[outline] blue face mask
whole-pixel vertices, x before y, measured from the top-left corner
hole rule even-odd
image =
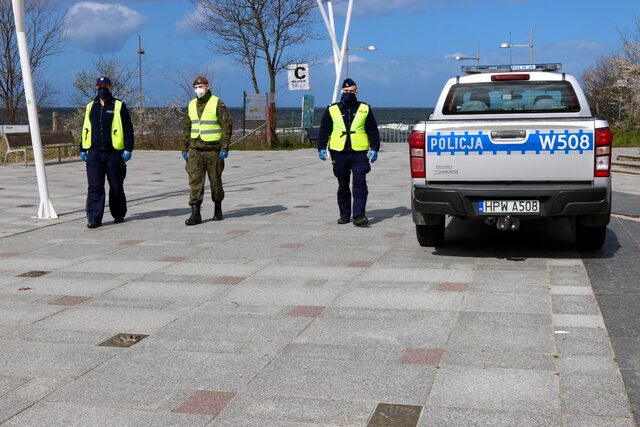
[[[343,93],[341,96],[341,101],[346,104],[350,104],[356,102],[357,98],[355,93]]]
[[[108,88],[104,88],[102,87],[97,89],[97,94],[101,100],[108,100],[111,96],[111,94]]]

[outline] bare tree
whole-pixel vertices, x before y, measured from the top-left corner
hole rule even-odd
[[[275,138],[275,106],[276,76],[292,62],[303,62],[307,59],[299,55],[294,61],[288,49],[305,43],[315,37],[312,27],[315,22],[312,11],[316,6],[316,1],[312,0],[190,0],[199,11],[199,18],[193,21],[196,28],[205,31],[211,37],[213,45],[220,53],[229,55],[242,65],[247,67],[256,93],[260,93],[256,67],[259,61],[264,61],[269,78],[271,135]]]
[[[15,123],[19,108],[24,107],[25,97],[16,34],[15,22],[11,0],[0,0],[0,63],[0,99],[6,110],[7,120],[9,124]],[[25,27],[32,74],[36,76],[48,57],[58,54],[62,51],[66,38],[64,34],[64,18],[60,15],[53,12],[47,0],[26,0],[25,5]],[[42,101],[42,92],[39,97]]]
[[[219,93],[220,89],[214,82],[213,71],[209,66],[205,66],[202,70],[177,70],[175,74],[166,78],[180,88],[180,94],[175,101],[186,105],[194,96],[193,82],[198,75],[206,77],[210,84],[212,93]]]
[[[129,97],[136,93],[131,85],[131,81],[136,70],[127,66],[122,64],[118,59],[101,56],[93,63],[94,69],[90,71],[84,70],[77,72],[73,85],[77,92],[71,96],[71,102],[75,105],[79,107],[83,106],[95,98],[96,93],[95,84],[98,77],[102,76],[106,76],[112,81],[112,92],[114,96],[126,102]]]

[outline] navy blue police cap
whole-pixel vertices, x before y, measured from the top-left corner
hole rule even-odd
[[[104,76],[100,76],[96,81],[96,86],[111,86],[111,81],[108,77]]]
[[[342,86],[342,88],[350,87],[352,86],[356,86],[356,84],[351,78],[347,78],[343,81]]]

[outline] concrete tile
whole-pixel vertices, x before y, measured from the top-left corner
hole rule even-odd
[[[488,425],[496,427],[529,426],[546,426],[561,425],[561,420],[560,415],[556,412],[550,412],[542,410],[538,411],[509,411],[453,407],[443,407],[427,405],[424,409],[418,425],[422,427],[478,426]]]
[[[446,351],[443,355],[441,362],[441,366],[473,367],[482,368],[492,368],[522,370],[531,370],[556,372],[555,360],[552,356],[547,354],[527,353],[494,352],[490,351],[470,351],[466,352],[458,351]]]
[[[552,307],[554,315],[555,314],[586,315],[593,315],[600,316],[600,311],[594,295],[556,295],[552,295]]]
[[[10,302],[0,301],[0,324],[4,326],[19,326],[28,325],[50,317],[51,316],[65,309],[65,307],[55,306],[51,306],[36,304],[29,304],[14,302]]]
[[[562,401],[563,410],[564,414],[576,414],[626,418],[630,417],[630,411],[627,400],[624,396],[622,380],[618,375],[613,376],[606,372],[595,372],[591,370],[584,372],[569,372],[560,376],[560,397]]]
[[[550,309],[548,295],[542,294],[520,294],[487,292],[478,292],[472,291],[466,293],[463,301],[461,310],[466,311],[480,312],[517,313],[545,314],[549,313]]]
[[[465,351],[494,351],[536,353],[553,353],[553,338],[551,334],[551,321],[550,316],[541,314],[493,313],[461,312],[451,334],[446,348]]]
[[[601,315],[589,314],[553,314],[553,321],[556,327],[598,328],[604,329],[605,327],[604,322]]]
[[[560,402],[557,397],[557,381],[554,372],[523,370],[512,370],[489,368],[442,367],[438,370],[429,400],[428,405],[474,409],[539,412],[560,415]]]
[[[205,425],[213,417],[209,416],[187,414],[169,413],[162,411],[147,411],[124,408],[117,409],[112,407],[99,405],[94,406],[71,403],[53,403],[43,402],[35,405],[6,422],[5,426],[20,426],[59,425],[83,427],[89,425],[111,427],[127,426],[138,427],[156,425],[181,427]]]
[[[177,318],[176,314],[159,310],[130,310],[116,307],[108,308],[85,306],[68,307],[62,312],[50,316],[39,322],[39,327],[54,329],[71,329],[80,325],[85,330],[106,331],[132,333],[142,333],[149,334],[172,322]]]
[[[442,348],[446,343],[455,319],[454,314],[449,312],[427,312],[417,313],[409,317],[356,317],[351,318],[334,317],[332,312],[328,310],[311,324],[295,339],[295,343],[304,343],[344,345],[374,346],[379,347],[392,346],[428,348]]]
[[[365,425],[375,404],[367,401],[348,401],[344,400],[304,398],[293,396],[266,396],[259,394],[247,394],[243,393],[236,397],[215,420],[215,425],[226,426],[253,426],[257,427],[271,425],[275,426],[328,425],[345,425],[361,426]]]
[[[408,365],[394,365],[366,364],[361,362],[288,359],[279,358],[275,360],[263,369],[251,382],[251,386],[254,391],[265,396],[294,396],[300,398],[347,400],[357,395],[360,400],[368,400],[376,402],[395,402],[400,401],[406,404],[418,404],[425,401],[431,387],[436,369],[430,366]]]

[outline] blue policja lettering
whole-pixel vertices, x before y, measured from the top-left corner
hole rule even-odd
[[[429,139],[430,151],[461,151],[470,150],[474,151],[483,150],[483,143],[480,136],[464,136],[449,135],[445,136],[431,137]]]

